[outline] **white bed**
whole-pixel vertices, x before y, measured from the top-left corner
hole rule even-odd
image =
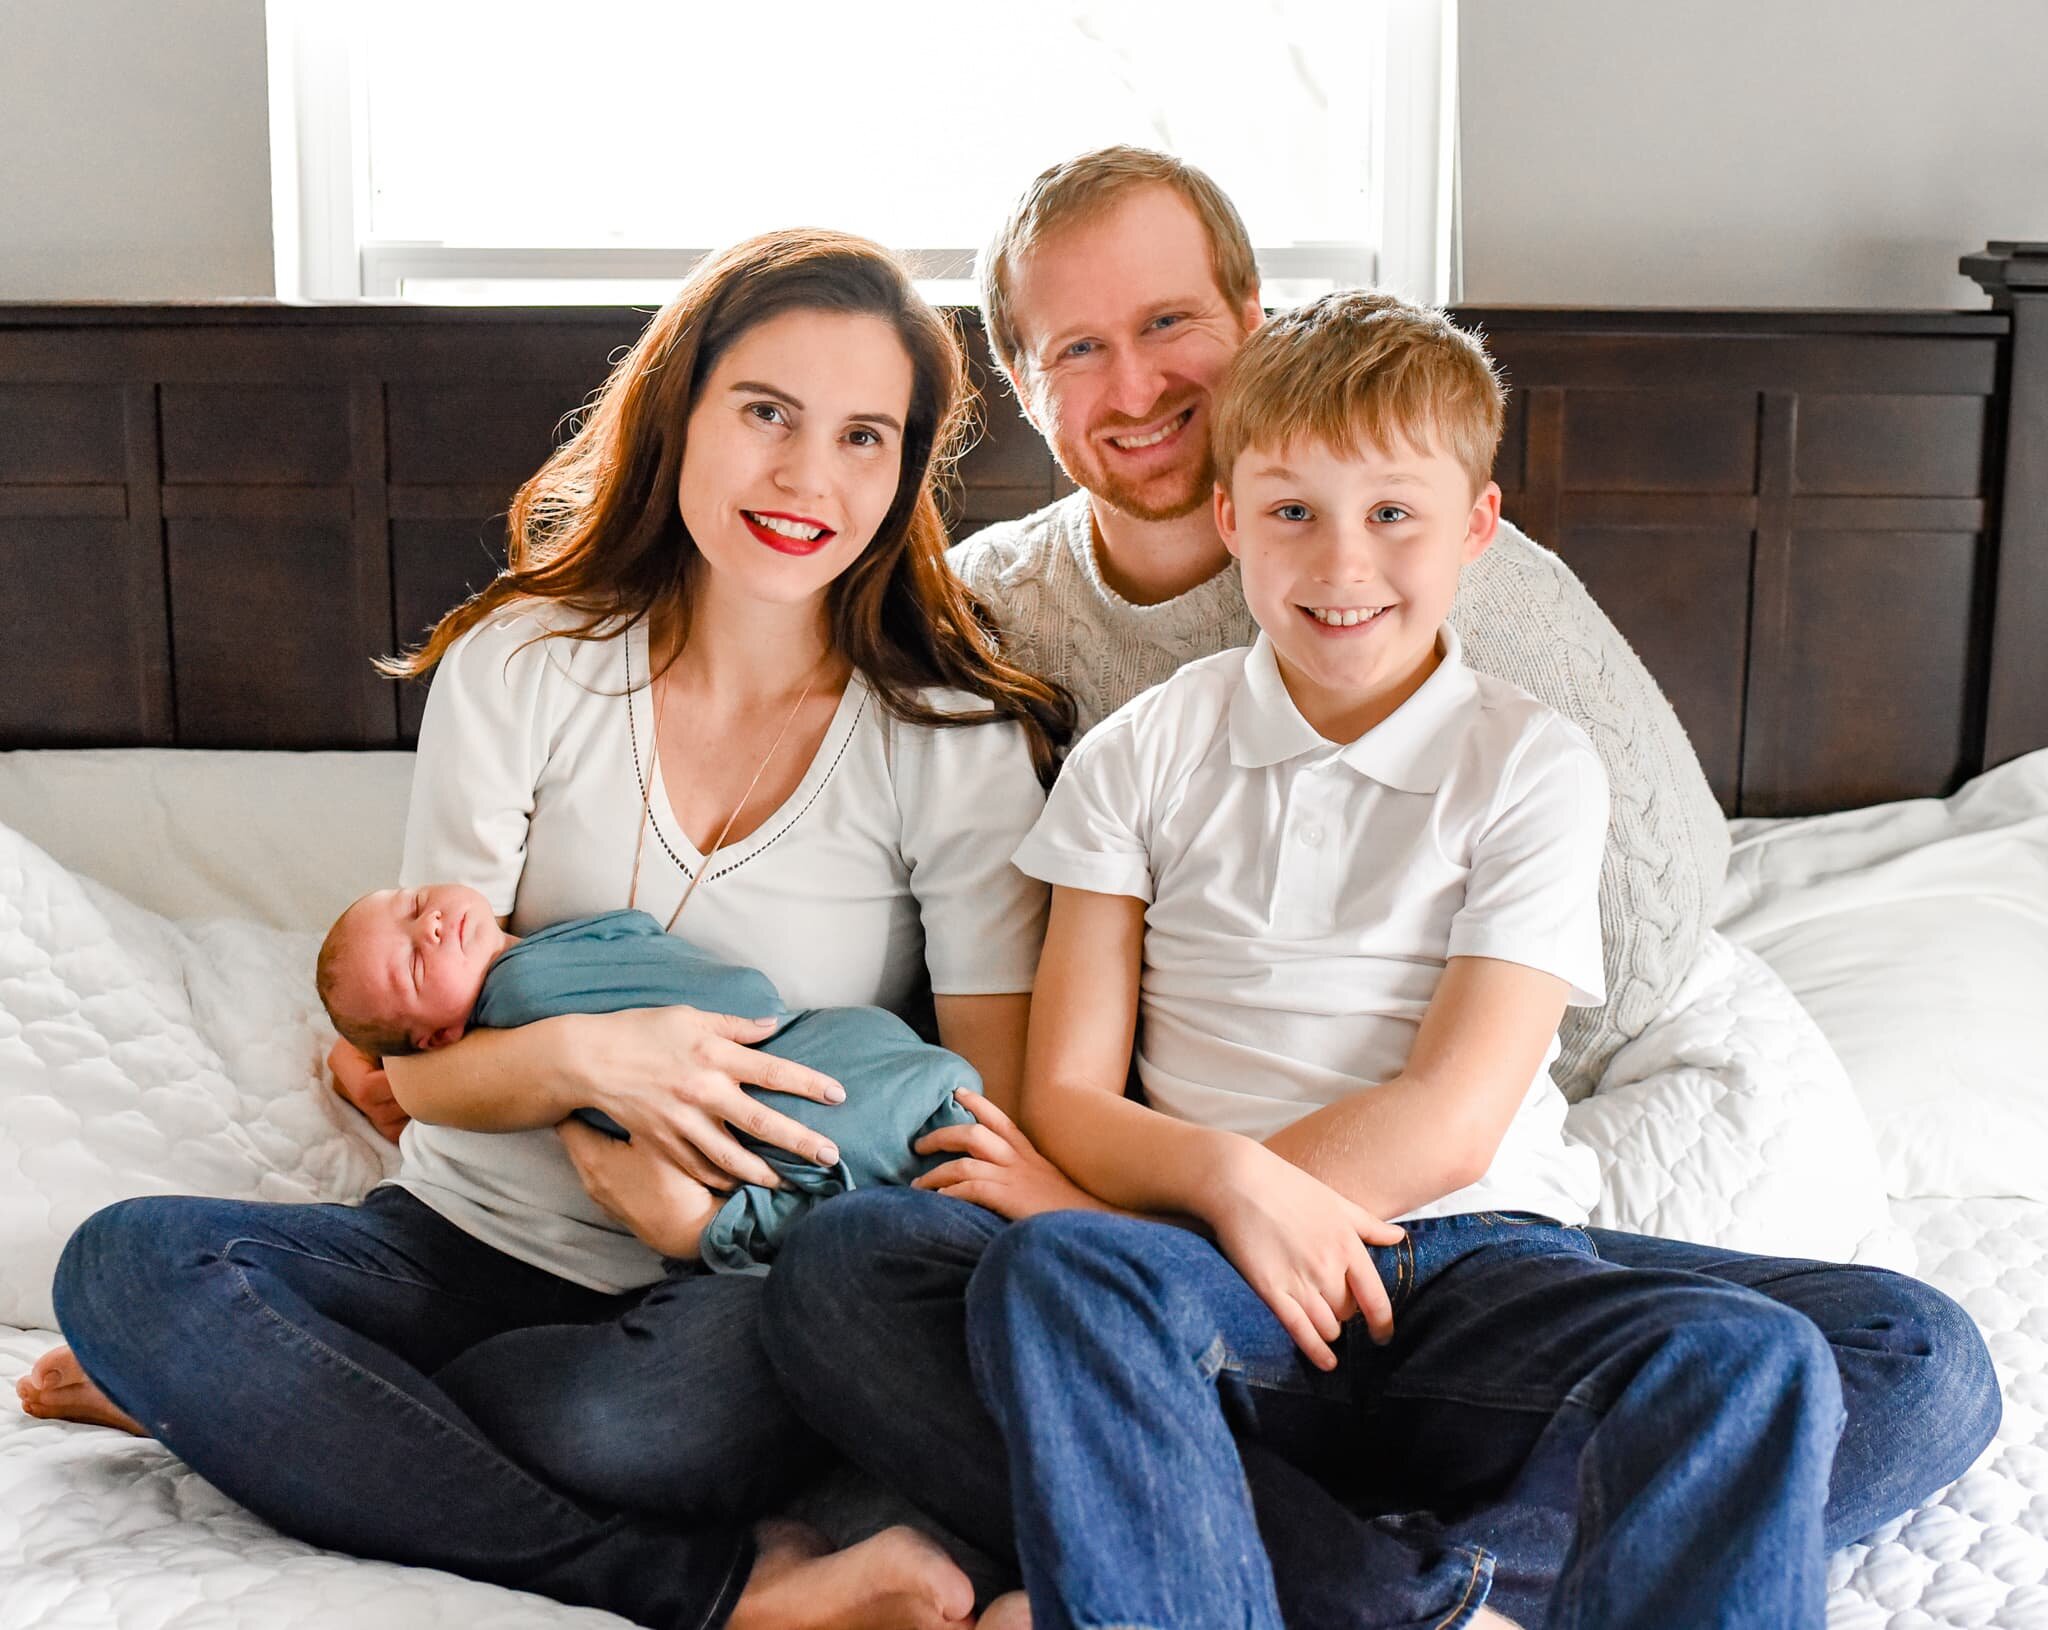
[[[149,1442],[25,1418],[11,1408],[11,1383],[50,1342],[47,1283],[57,1248],[77,1218],[120,1194],[204,1189],[292,1200],[355,1194],[384,1171],[389,1154],[317,1085],[328,1033],[311,1002],[309,938],[347,899],[393,874],[410,764],[406,755],[130,753],[0,753],[0,1387],[0,1629],[211,1630],[283,1624],[411,1630],[472,1621],[512,1627],[621,1622],[448,1576],[339,1557],[287,1540],[235,1507]],[[1912,1267],[1961,1301],[1987,1332],[2005,1394],[2004,1427],[1977,1467],[1935,1501],[1835,1560],[1833,1630],[2048,1630],[2048,1015],[2048,752],[1982,777],[1958,797],[1796,823],[1740,823],[1723,928],[1669,1013],[1616,1058],[1599,1092],[1572,1111],[1573,1132],[1600,1151],[1608,1188],[1599,1221],[1729,1244]]]

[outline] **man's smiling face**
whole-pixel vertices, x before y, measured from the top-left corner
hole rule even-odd
[[[1016,379],[1026,411],[1071,479],[1108,505],[1141,521],[1174,520],[1208,504],[1215,477],[1208,449],[1209,397],[1241,341],[1261,317],[1256,292],[1238,309],[1218,287],[1209,240],[1196,211],[1169,185],[1141,185],[1111,202],[1100,214],[1072,224],[1033,245],[1015,269],[1012,299],[1020,348]]]

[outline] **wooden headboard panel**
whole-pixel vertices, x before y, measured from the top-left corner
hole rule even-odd
[[[1571,562],[1668,690],[1730,812],[1780,815],[1946,791],[1981,767],[2048,743],[2048,293],[2026,279],[2048,265],[2048,251],[1997,244],[1971,262],[2003,308],[1989,313],[1719,313],[1472,310],[1514,387],[1499,472],[1508,515]],[[505,504],[645,317],[617,310],[58,306],[0,308],[0,746],[393,747],[413,740],[423,696],[374,676],[368,659],[411,640],[500,564]],[[959,528],[1021,513],[1070,489],[1006,396],[993,394],[955,506]]]

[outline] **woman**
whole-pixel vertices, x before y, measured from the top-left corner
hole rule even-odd
[[[514,501],[512,567],[395,670],[438,673],[422,729],[403,869],[408,884],[449,879],[479,888],[515,930],[635,903],[718,955],[765,970],[792,1005],[909,1005],[928,982],[939,1039],[977,1066],[995,1105],[1014,1101],[1044,900],[1007,860],[1035,813],[1071,714],[1061,693],[1002,662],[945,564],[933,484],[956,445],[967,399],[958,345],[883,250],[833,233],[782,233],[750,241],[703,264],[615,370],[582,426]],[[972,1611],[966,1578],[934,1548],[901,1529],[829,1557],[785,1525],[748,1528],[807,1467],[811,1441],[775,1390],[755,1332],[760,1281],[679,1270],[619,1295],[617,1265],[448,1222],[416,1182],[378,1189],[362,1207],[276,1207],[193,1199],[135,1200],[89,1218],[66,1252],[57,1292],[65,1335],[106,1398],[258,1514],[309,1541],[540,1591],[656,1625],[942,1624]],[[561,1132],[591,1193],[660,1249],[664,1183],[678,1169],[716,1187],[773,1178],[732,1127],[819,1160],[823,1140],[743,1094],[745,1083],[829,1098],[833,1084],[744,1048],[765,1032],[747,1018],[676,1009],[550,1021],[389,1062],[389,1088],[404,1112],[439,1127],[544,1138],[577,1106],[603,1108],[634,1135],[618,1146],[573,1123]]]

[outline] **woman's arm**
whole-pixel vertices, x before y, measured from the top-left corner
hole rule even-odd
[[[396,1101],[409,1116],[425,1122],[481,1132],[517,1131],[553,1126],[580,1105],[576,1081],[578,1066],[589,1050],[576,1039],[584,1018],[572,1015],[542,1020],[511,1030],[473,1029],[452,1045],[425,1052],[387,1057],[383,1063]]]
[[[597,1108],[612,1117],[652,1154],[659,1154],[708,1187],[727,1187],[733,1180],[776,1186],[772,1167],[733,1138],[732,1126],[815,1164],[831,1165],[839,1156],[829,1139],[748,1096],[746,1085],[792,1093],[826,1103],[843,1102],[844,1089],[822,1073],[749,1047],[772,1032],[773,1023],[706,1013],[684,1006],[545,1019],[510,1031],[476,1030],[445,1049],[387,1060],[393,1093],[406,1113],[424,1121],[479,1131],[515,1131],[555,1125],[579,1107]]]

